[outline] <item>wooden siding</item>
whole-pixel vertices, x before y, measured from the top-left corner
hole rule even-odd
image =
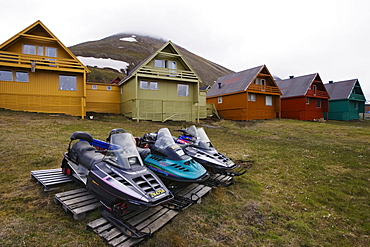
[[[363,101],[356,101],[344,99],[343,100],[339,100],[329,101],[329,109],[328,119],[331,120],[338,120],[343,121],[356,120],[360,119],[360,114],[366,113],[365,112],[365,102]],[[357,108],[356,110],[355,104],[357,104]]]
[[[225,119],[238,120],[245,120],[245,121],[257,119],[275,119],[279,113],[280,101],[280,95],[274,95],[256,94],[256,101],[248,101],[248,92],[242,92],[235,94],[222,96],[222,103],[218,103],[218,97],[212,97],[207,99],[207,103],[212,103],[215,105],[218,112],[221,117]],[[272,106],[266,106],[266,96],[272,96]]]
[[[85,116],[84,78],[83,75],[79,74],[61,73],[57,71],[37,71],[33,73],[28,69],[13,68],[5,67],[0,67],[0,70],[6,70],[28,72],[29,82],[4,81],[0,81],[0,107],[6,109],[27,111],[34,112],[59,113],[63,113],[76,116]],[[59,90],[59,74],[66,75],[75,75],[77,80],[76,84],[77,90],[75,91],[69,91]]]
[[[88,82],[86,85],[86,112],[112,113],[119,114],[120,112],[120,89],[117,85],[113,84],[107,84]],[[111,88],[111,90],[107,90],[107,86]],[[95,85],[96,89],[91,88]]]
[[[298,97],[294,98],[281,99],[281,117],[283,118],[296,119],[306,121],[323,118],[327,118],[328,106],[328,99],[313,98],[309,98],[309,104],[306,104],[306,97]],[[317,100],[321,100],[321,107],[319,108],[316,106]]]

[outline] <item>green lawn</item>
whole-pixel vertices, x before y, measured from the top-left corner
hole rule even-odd
[[[370,246],[370,121],[345,122],[333,121],[325,123],[307,122],[291,120],[276,120],[239,122],[221,121],[200,122],[206,125],[205,129],[216,148],[237,162],[249,168],[246,174],[235,179],[235,184],[225,188],[217,188],[204,198],[200,204],[194,205],[179,214],[167,225],[145,242],[142,246],[325,246]],[[104,246],[104,242],[95,234],[86,229],[86,224],[99,216],[98,212],[90,212],[84,220],[76,221],[59,206],[53,203],[54,192],[44,192],[43,187],[30,178],[30,171],[60,167],[63,154],[66,150],[70,135],[75,131],[86,131],[92,134],[94,138],[105,139],[112,128],[122,128],[136,136],[168,126],[174,136],[174,129],[189,127],[189,123],[178,123],[136,122],[117,115],[95,115],[94,120],[84,120],[74,117],[61,115],[28,113],[0,110],[0,150],[1,155],[0,170],[0,246]],[[62,187],[59,191],[73,189],[73,183]]]

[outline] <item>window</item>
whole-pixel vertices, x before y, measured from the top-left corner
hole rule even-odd
[[[30,81],[28,79],[28,73],[26,72],[16,72],[16,81],[19,82],[26,82]]]
[[[57,53],[56,55],[57,49],[53,47],[46,47],[46,53],[45,55],[49,57],[57,57]]]
[[[272,96],[269,96],[267,94],[265,100],[266,98],[266,106],[272,106]]]
[[[256,94],[250,93],[248,93],[248,101],[256,101]]]
[[[122,96],[123,92],[123,87],[121,85],[120,89],[120,93]]]
[[[146,81],[140,81],[140,89],[148,89],[149,87],[149,83]]]
[[[110,86],[106,86],[106,90],[109,91],[113,90],[112,89],[112,87]]]
[[[158,90],[158,82],[150,82],[150,90]]]
[[[318,99],[316,101],[316,108],[321,108],[321,101],[322,100]]]
[[[75,91],[77,90],[76,77],[77,76],[73,76],[59,75],[59,89],[62,90],[71,91]]]
[[[310,104],[310,99],[308,98],[306,98],[306,103],[307,105]]]
[[[354,102],[354,109],[357,110],[358,110],[359,106],[359,102]]]
[[[173,69],[177,69],[177,65],[176,61],[171,61],[165,60],[155,59],[154,64],[155,67],[166,68]]]
[[[24,54],[36,55],[36,47],[35,45],[23,44],[22,51],[23,55]]]
[[[219,104],[222,103],[222,97],[218,97],[218,102]]]
[[[95,90],[99,89],[98,88],[98,86],[96,85],[92,85],[92,89]]]
[[[172,69],[177,69],[177,65],[175,61],[169,61],[169,68]]]
[[[163,60],[160,60],[156,59],[155,62],[155,67],[163,67]]]
[[[189,95],[189,85],[182,84],[178,84],[178,96],[184,97],[188,97]]]
[[[13,78],[12,71],[2,70],[0,70],[0,81],[13,81]]]
[[[43,46],[38,46],[38,50],[37,55],[42,56],[43,56]]]

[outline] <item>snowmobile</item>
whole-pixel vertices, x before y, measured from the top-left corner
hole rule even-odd
[[[212,173],[219,173],[231,176],[238,176],[243,175],[246,171],[240,168],[230,159],[215,149],[203,128],[197,128],[193,125],[185,129],[181,129],[177,130],[183,133],[176,139],[176,143],[180,144],[183,149],[185,153],[201,164],[205,167]]]
[[[210,175],[204,167],[186,154],[178,144],[176,144],[168,128],[162,128],[156,133],[149,133],[144,135],[140,140],[139,146],[147,148],[139,148],[139,153],[141,154],[146,166],[153,171],[168,185],[178,187],[184,186],[190,183],[198,182],[200,183],[208,179]]]
[[[121,218],[124,214],[130,211],[145,207],[153,207],[167,202],[173,199],[173,195],[158,177],[144,165],[136,147],[133,136],[129,133],[125,133],[123,129],[113,129],[110,134],[110,143],[94,139],[89,133],[77,131],[72,134],[67,151],[64,155],[62,166],[62,172],[71,176],[75,179],[80,182],[100,201],[103,206],[99,208],[100,214],[127,236],[135,238],[139,238],[147,236],[151,233],[140,231]]]

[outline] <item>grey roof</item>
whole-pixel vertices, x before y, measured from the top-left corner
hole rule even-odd
[[[249,69],[221,77],[216,81],[208,91],[207,93],[207,97],[209,97],[244,91],[247,89],[250,84],[264,67],[266,65],[261,65],[263,66],[260,66]],[[221,83],[221,88],[219,88],[219,83]]]
[[[330,100],[347,99],[349,98],[354,87],[358,81],[357,79],[350,79],[352,80],[341,81],[337,82],[329,83],[324,84],[328,93],[329,93],[330,99]]]
[[[276,82],[282,93],[281,99],[282,98],[293,97],[306,95],[307,92],[312,83],[318,76],[320,80],[321,80],[317,72],[316,74],[311,74],[292,78],[290,79],[280,80],[276,80]]]

